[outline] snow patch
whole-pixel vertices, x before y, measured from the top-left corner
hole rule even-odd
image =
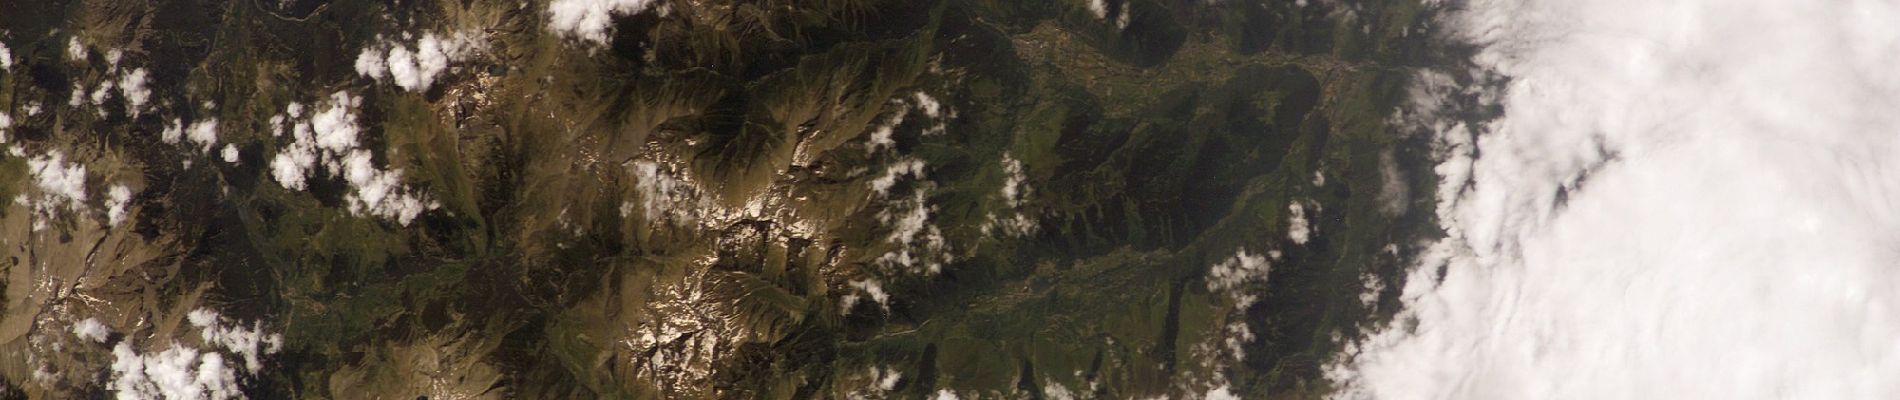
[[[698,211],[712,206],[704,201],[697,188],[689,182],[676,177],[677,172],[671,170],[660,163],[642,160],[632,164],[635,180],[635,189],[640,199],[639,208],[643,217],[649,221],[659,221],[664,220],[683,225],[694,223],[700,216]],[[621,214],[629,214],[633,207],[629,202]]]

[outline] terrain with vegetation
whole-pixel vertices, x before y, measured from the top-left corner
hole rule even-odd
[[[185,0],[0,0],[0,361],[0,398],[272,398],[1319,398],[1331,388],[1322,371],[1345,340],[1396,308],[1402,269],[1434,230],[1430,139],[1394,123],[1416,68],[1429,62],[1432,7],[1414,0],[594,0],[513,1]]]

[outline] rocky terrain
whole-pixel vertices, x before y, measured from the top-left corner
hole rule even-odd
[[[1394,311],[1403,266],[1433,234],[1431,139],[1394,126],[1415,69],[1426,63],[1432,8],[1413,0],[908,0],[198,1],[0,0],[0,277],[0,398],[240,398],[1317,398],[1330,390],[1321,370],[1362,326]]]

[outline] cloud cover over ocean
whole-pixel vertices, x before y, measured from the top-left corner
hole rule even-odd
[[[1449,237],[1433,245],[1403,290],[1404,311],[1392,324],[1351,345],[1328,372],[1346,399],[1892,398],[1900,395],[1900,171],[1900,8],[1900,1],[1649,0],[1472,0],[1445,18],[1455,39],[1478,44],[1477,66],[1509,79],[1480,95],[1503,106],[1503,116],[1477,127],[1446,119],[1421,118],[1441,136],[1439,219]],[[1415,92],[1418,115],[1432,116],[1447,95],[1466,89],[1428,72]]]

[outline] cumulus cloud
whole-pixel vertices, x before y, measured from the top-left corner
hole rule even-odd
[[[206,118],[206,119],[195,121],[188,126],[185,130],[186,139],[190,142],[198,145],[201,152],[207,152],[217,143],[218,137],[218,120],[215,118]]]
[[[85,45],[81,42],[77,36],[69,37],[69,41],[66,54],[69,60],[76,61],[81,61],[85,60],[89,53]]]
[[[71,94],[69,95],[68,104],[69,107],[78,107],[85,104],[86,96],[87,91],[82,83],[75,82],[71,90]]]
[[[1245,307],[1252,304],[1256,299],[1255,295],[1244,290],[1242,286],[1265,283],[1271,266],[1266,256],[1251,253],[1244,249],[1239,249],[1233,256],[1211,266],[1205,278],[1207,291],[1223,294],[1239,307]]]
[[[130,340],[119,341],[112,350],[114,359],[110,367],[112,381],[107,387],[120,399],[193,399],[218,400],[242,398],[237,370],[231,368],[225,358],[227,354],[238,355],[246,364],[245,374],[254,376],[263,368],[259,356],[278,352],[281,347],[281,336],[235,325],[224,325],[217,312],[201,308],[188,313],[188,321],[201,329],[201,340],[209,346],[207,350],[172,342],[163,350],[156,353],[140,352]]]
[[[362,99],[343,90],[331,95],[322,109],[306,120],[296,120],[304,111],[303,104],[289,103],[284,113],[272,118],[273,129],[281,136],[282,124],[290,124],[290,140],[268,163],[271,178],[287,189],[305,190],[311,177],[320,167],[331,176],[342,178],[351,188],[344,198],[348,210],[355,215],[370,215],[394,220],[405,227],[424,211],[438,208],[439,204],[418,190],[402,184],[404,175],[402,169],[385,170],[374,165],[371,153],[359,147],[361,129],[355,112]],[[227,148],[227,161],[235,162],[237,154],[234,148]]]
[[[115,82],[111,80],[105,80],[97,87],[91,91],[90,98],[90,104],[102,104],[109,99],[115,86]]]
[[[907,176],[923,179],[925,163],[921,160],[912,158],[899,161],[886,168],[883,174],[871,181],[871,187],[880,197],[889,196],[890,189],[903,178]]]
[[[107,198],[105,204],[107,208],[108,225],[112,226],[116,226],[123,222],[127,214],[127,206],[130,201],[132,193],[128,187],[118,184],[114,184],[108,189]]]
[[[910,108],[902,106],[902,101],[893,101],[900,105],[894,113],[886,121],[873,130],[866,143],[866,151],[873,154],[881,150],[895,150],[895,145],[894,135],[896,126],[901,125],[910,112]]]
[[[1475,63],[1510,80],[1483,95],[1505,107],[1503,118],[1476,126],[1431,117],[1419,122],[1438,131],[1441,155],[1438,215],[1448,237],[1430,248],[1403,288],[1400,322],[1356,343],[1327,373],[1345,388],[1335,397],[1352,399],[1889,398],[1900,395],[1899,294],[1890,287],[1900,279],[1892,238],[1900,234],[1900,122],[1900,75],[1891,70],[1900,63],[1900,5],[1891,2],[1643,1],[1476,0],[1445,22],[1458,29],[1458,38],[1483,45]],[[1418,106],[1447,107],[1445,75],[1425,74],[1419,81]]]
[[[931,222],[930,214],[936,210],[927,201],[933,185],[924,180],[925,164],[921,159],[907,158],[889,165],[883,174],[871,181],[870,185],[876,198],[887,200],[876,217],[891,230],[886,239],[897,248],[880,256],[876,263],[882,266],[897,268],[915,273],[935,274],[941,271],[942,265],[953,260],[948,253],[950,248],[941,233],[941,229]],[[909,196],[893,197],[891,191],[899,181],[907,177],[917,182]]]
[[[1003,216],[988,215],[984,223],[978,227],[986,236],[998,230],[1011,236],[1024,236],[1034,232],[1037,228],[1035,221],[1019,209],[1031,190],[1026,181],[1022,163],[1006,152],[1002,157],[1001,164],[1006,179],[999,193],[1005,201],[1005,205],[1014,213]]]
[[[235,324],[227,325],[221,315],[216,311],[203,308],[199,308],[187,314],[188,320],[193,326],[200,328],[200,337],[203,342],[223,349],[241,357],[248,372],[255,374],[262,368],[261,356],[274,353],[280,350],[282,345],[282,335],[264,332],[259,321],[254,321],[250,328]]]
[[[221,159],[227,163],[237,163],[239,160],[239,152],[235,146],[231,144],[226,144],[220,152]]]
[[[127,113],[135,116],[142,113],[151,96],[151,91],[147,84],[149,72],[144,68],[137,68],[121,76],[117,85],[126,102]]]
[[[1024,182],[1026,179],[1021,162],[1017,160],[1006,152],[1002,157],[1001,163],[1005,174],[1005,183],[999,191],[1010,207],[1020,206],[1023,196],[1030,190]]]
[[[1308,242],[1312,233],[1312,227],[1306,216],[1305,207],[1300,203],[1296,201],[1289,204],[1288,208],[1289,212],[1287,234],[1288,238],[1296,244],[1304,244]]]
[[[373,80],[382,81],[388,74],[388,67],[385,61],[385,51],[379,48],[373,46],[360,51],[355,61],[354,68],[360,75],[372,78]]]
[[[840,301],[841,313],[848,314],[860,299],[859,293],[866,295],[882,309],[887,312],[889,311],[889,295],[877,280],[858,280],[848,283],[853,291],[842,296]]]
[[[549,19],[548,28],[558,34],[600,44],[608,43],[611,29],[612,17],[616,15],[633,15],[645,11],[657,2],[651,0],[556,0],[548,5]]]
[[[475,54],[481,47],[481,43],[474,34],[458,33],[446,37],[432,33],[425,33],[412,45],[399,42],[384,42],[374,43],[360,51],[354,63],[354,67],[358,74],[379,82],[389,81],[408,91],[415,92],[427,91],[441,74],[447,71],[452,64]]]
[[[76,163],[67,162],[62,152],[56,150],[28,159],[29,172],[40,195],[30,200],[29,204],[37,216],[33,226],[36,231],[44,228],[47,220],[53,217],[61,210],[80,212],[87,197],[87,193],[85,185],[87,170],[86,166]]]
[[[110,329],[100,322],[95,318],[88,318],[73,325],[72,330],[77,337],[99,343],[104,343],[110,334]]]
[[[1075,393],[1065,386],[1058,382],[1052,380],[1045,383],[1042,388],[1042,392],[1043,396],[1051,400],[1074,400],[1077,396]]]
[[[168,122],[161,133],[161,140],[168,144],[176,144],[182,139],[184,130],[183,125],[180,119],[175,118]]]
[[[13,63],[12,56],[10,50],[6,47],[4,43],[0,43],[0,71],[10,70]]]

